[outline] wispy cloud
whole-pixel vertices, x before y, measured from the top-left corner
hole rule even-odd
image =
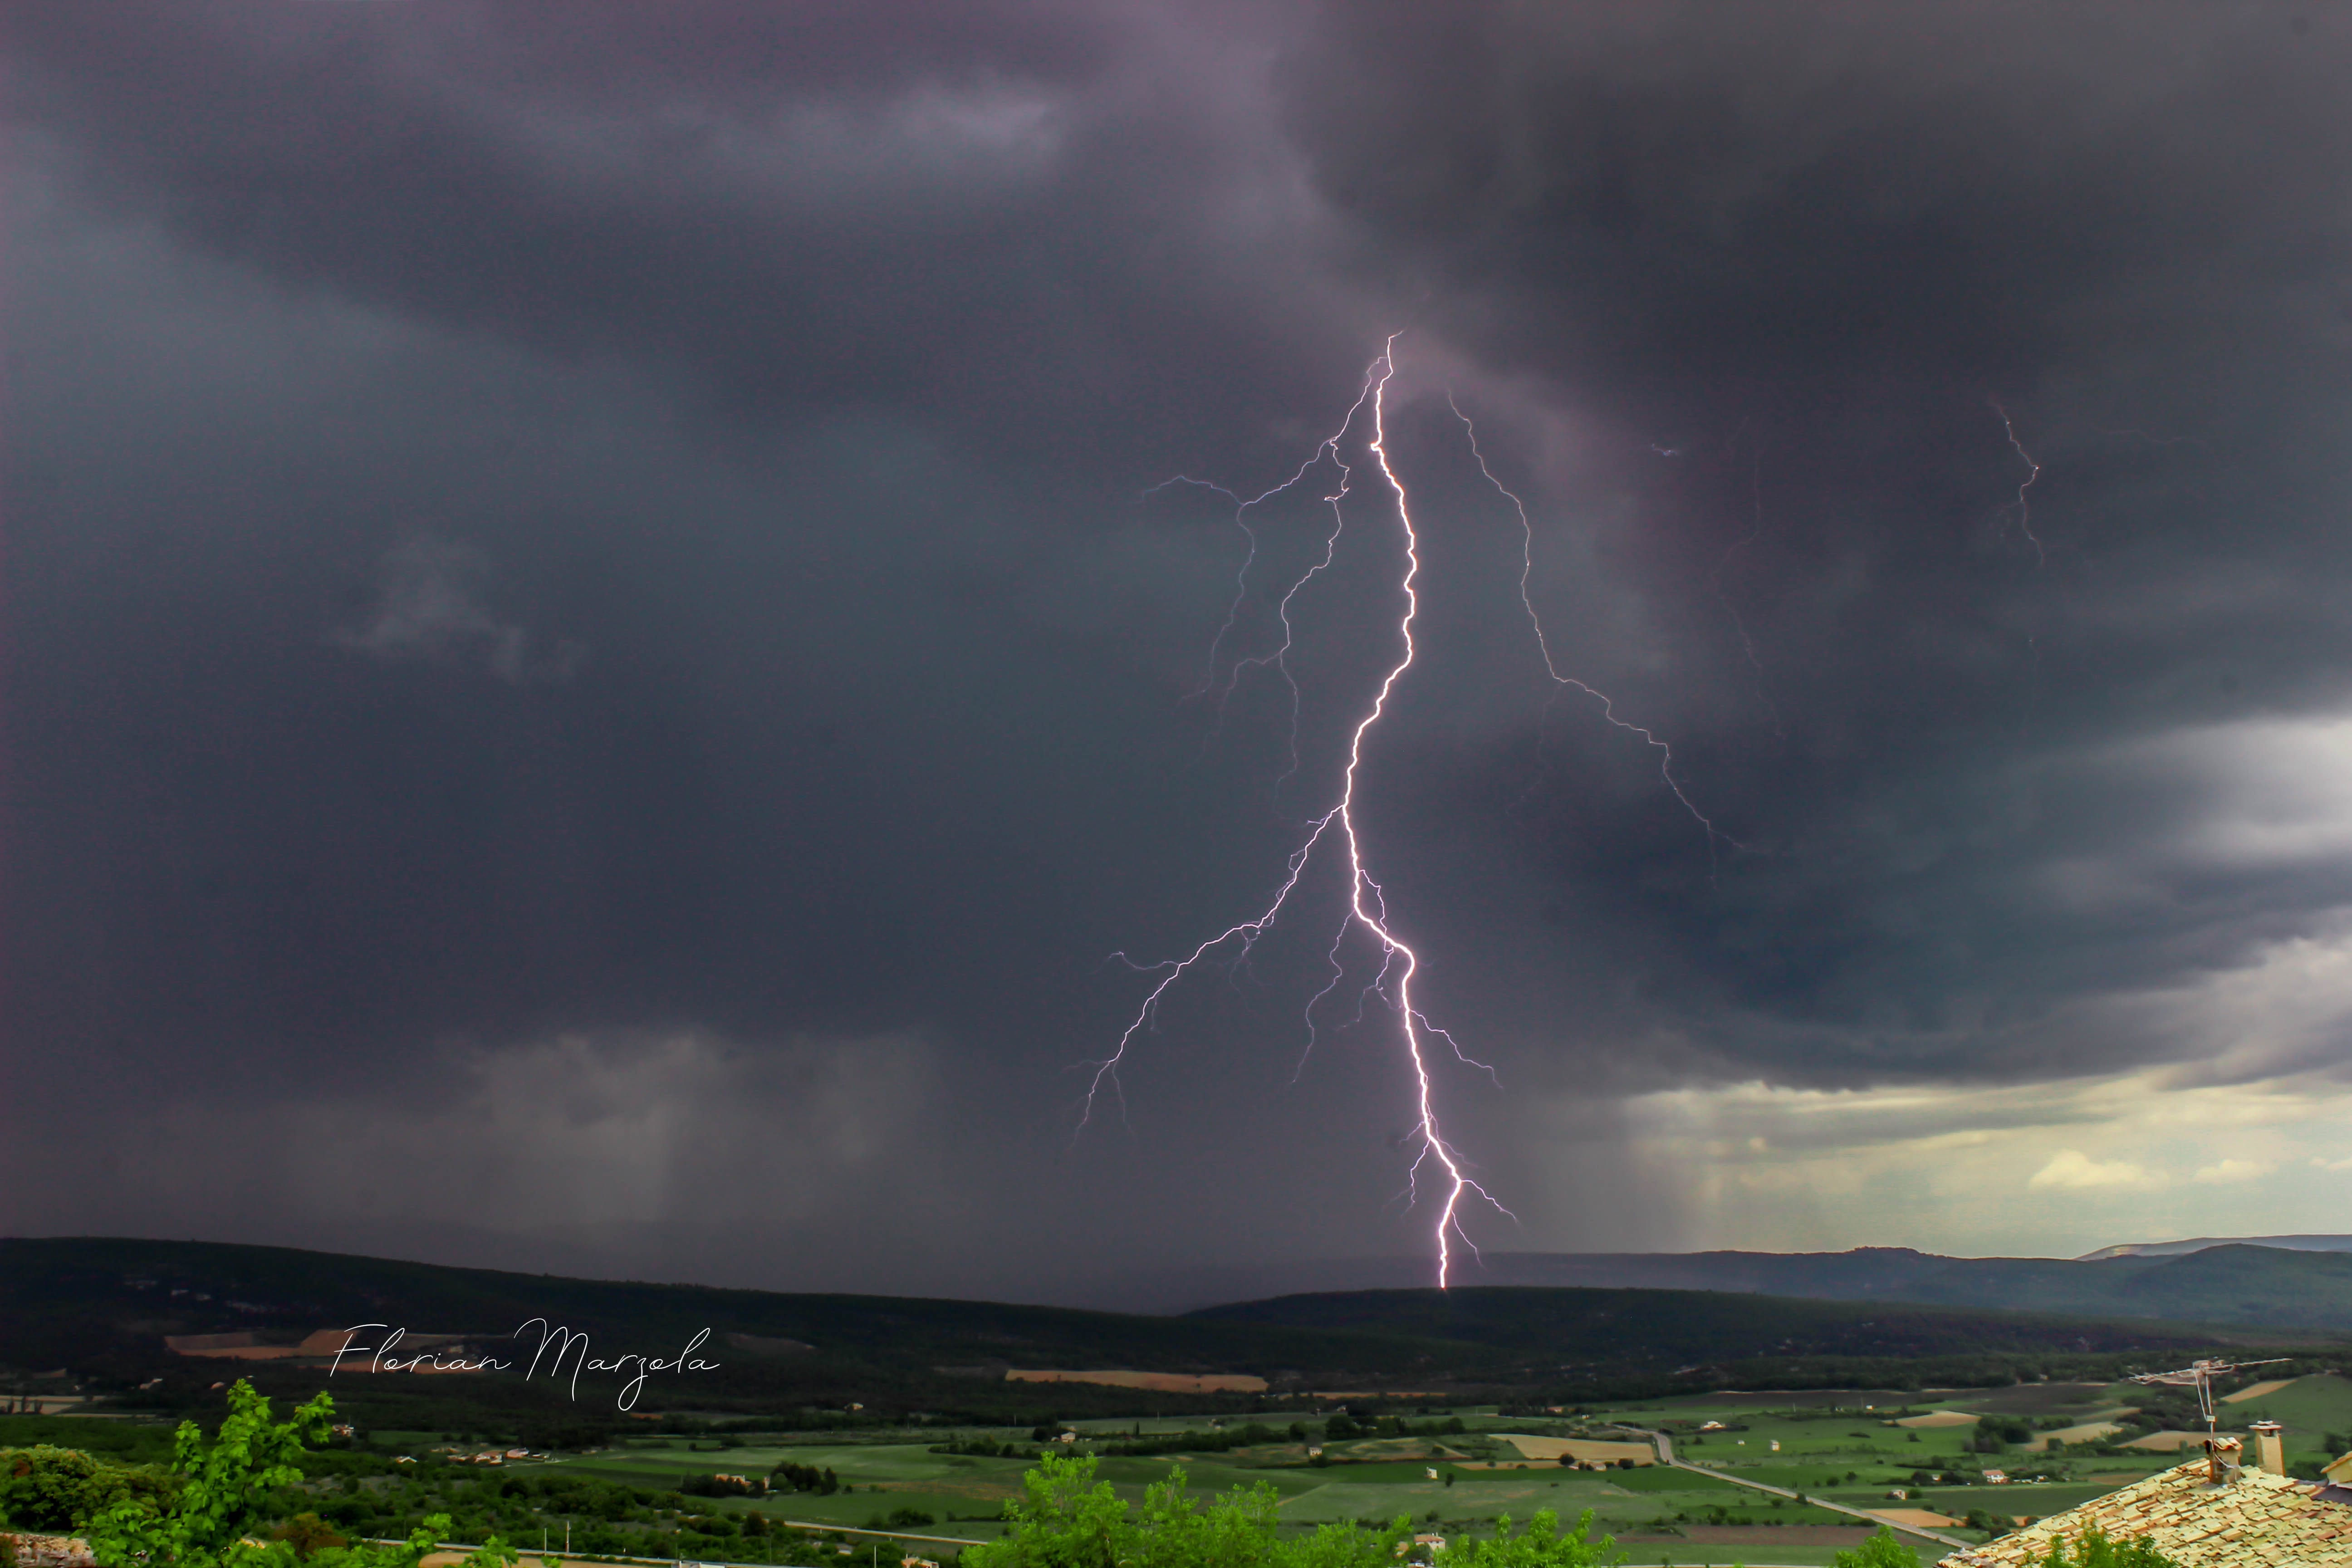
[[[426,661],[477,663],[499,679],[513,685],[563,681],[574,674],[588,655],[586,645],[572,638],[540,639],[519,623],[500,619],[489,610],[483,591],[492,570],[488,556],[472,547],[431,538],[418,538],[390,550],[379,563],[377,597],[371,616],[362,626],[339,628],[331,635],[338,644],[387,662]]]
[[[2161,1184],[2162,1177],[2153,1177],[2142,1165],[2127,1161],[2096,1162],[2074,1148],[2061,1150],[2032,1177],[2028,1184],[2034,1188],[2059,1187],[2065,1188],[2139,1187]]]
[[[2225,1158],[2214,1163],[2200,1168],[2194,1174],[2193,1180],[2206,1184],[2234,1184],[2256,1181],[2269,1174],[2276,1167],[2265,1162]]]

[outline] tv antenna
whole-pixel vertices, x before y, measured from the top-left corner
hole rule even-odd
[[[2133,1374],[2127,1380],[2143,1385],[2194,1386],[2197,1391],[2200,1414],[2207,1424],[2209,1438],[2215,1434],[2216,1414],[2212,1387],[2213,1378],[2252,1367],[2280,1363],[2293,1358],[2269,1358],[2264,1360],[2233,1363],[2200,1359],[2187,1368],[2166,1373]]]

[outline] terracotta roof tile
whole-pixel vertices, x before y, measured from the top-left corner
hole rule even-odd
[[[2030,1568],[2040,1562],[2054,1539],[2074,1536],[2094,1524],[2118,1539],[2149,1535],[2160,1551],[2185,1568],[2231,1568],[2259,1563],[2264,1568],[2352,1568],[2352,1507],[2315,1497],[2315,1488],[2249,1468],[2232,1471],[2231,1479],[2217,1488],[2209,1481],[2207,1462],[2202,1457],[1979,1546],[1944,1557],[1937,1568]]]

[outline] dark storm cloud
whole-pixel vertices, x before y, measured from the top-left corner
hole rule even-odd
[[[1340,8],[1285,72],[1290,124],[1313,162],[1317,188],[1367,226],[1366,265],[1418,267],[1442,288],[1433,307],[1496,365],[1529,364],[1548,374],[1673,384],[1738,378],[1786,386],[1862,377],[2016,395],[2057,371],[2139,358],[2174,372],[2226,351],[2233,329],[2343,331],[2347,300],[2342,21],[2288,6],[2152,6],[2126,18],[2099,6],[1816,7],[1675,5]]]
[[[2252,868],[2190,861],[2176,846],[2228,805],[2211,785],[2095,762],[2115,739],[2340,702],[2347,663],[2343,550],[2340,427],[2352,324],[2343,26],[2286,7],[2165,8],[2125,18],[2093,7],[1854,8],[1606,6],[1346,7],[1286,64],[1287,118],[1326,199],[1356,222],[1355,267],[1426,288],[1428,315],[1493,374],[1535,377],[1670,480],[1605,475],[1638,496],[1633,523],[1598,525],[1613,593],[1649,600],[1671,676],[1626,673],[1622,637],[1571,640],[1572,659],[1678,739],[1692,789],[1753,851],[1703,888],[1700,849],[1667,799],[1605,820],[1590,756],[1547,780],[1527,831],[1575,893],[1554,905],[1576,934],[1700,992],[1699,1031],[1802,1081],[1921,1071],[2032,1075],[2206,1048],[2193,1038],[2105,1037],[2052,1008],[2235,964],[2344,900],[2342,858]],[[2128,909],[2052,896],[2055,866],[2146,881]],[[2042,464],[2026,517],[2012,503],[2025,476],[1995,397]],[[1592,510],[1591,497],[1553,491],[1559,510]]]
[[[576,1123],[489,1114],[550,1038],[581,1037],[602,1063],[638,1038],[712,1040],[787,1077],[808,1037],[856,1056],[928,1038],[904,1073],[856,1076],[864,1098],[960,1104],[954,1117],[870,1114],[889,1171],[920,1170],[936,1142],[968,1187],[1029,1216],[957,1276],[1006,1281],[1050,1248],[1048,1214],[1120,1237],[1116,1216],[1034,1173],[1068,1150],[1076,1060],[1099,1048],[1108,932],[1155,870],[1097,891],[1104,845],[1183,805],[1195,735],[1164,719],[1194,659],[1196,593],[1231,572],[1224,534],[1137,512],[1141,475],[1268,432],[1198,383],[1253,384],[1262,420],[1276,405],[1255,356],[1299,337],[1343,389],[1364,345],[1316,337],[1293,266],[1287,156],[1160,67],[1215,53],[1215,39],[1129,26],[1108,65],[1077,28],[943,58],[877,45],[800,69],[806,37],[759,65],[709,28],[677,58],[560,41],[463,12],[296,9],[274,30],[233,9],[36,19],[20,32],[32,125],[13,204],[18,374],[46,394],[17,424],[16,647],[41,679],[15,707],[14,1026],[38,1045],[45,1129],[79,1118],[152,1127],[174,1100],[225,1128],[232,1101],[290,1131],[383,1120],[390,1138],[226,1139],[179,1187],[222,1225],[327,1240],[324,1212],[375,1182],[372,1233],[452,1236],[448,1194],[419,1192],[403,1163],[503,1138],[499,1172],[566,1168]],[[946,1283],[949,1211],[847,1160],[742,1177],[822,1186],[821,1225],[757,1204],[724,1251],[735,1274],[807,1279],[838,1248],[882,1281]],[[684,1133],[652,1142],[650,1169],[827,1137],[800,1106],[746,1119],[734,1079],[641,1086]],[[44,1225],[114,1224],[155,1205],[155,1167],[126,1168],[83,1194],[14,1182]],[[606,1215],[606,1266],[654,1267],[659,1224]],[[357,1151],[320,1207],[284,1189],[320,1147]],[[1211,1205],[1151,1244],[1230,1232]],[[676,1174],[649,1184],[668,1218],[698,1203]],[[44,1135],[10,1145],[28,1173],[63,1155]],[[499,1223],[549,1230],[559,1205],[523,1203]],[[1120,424],[1167,377],[1193,389]]]
[[[503,6],[130,7],[98,20],[31,16],[18,28],[31,103],[70,135],[97,177],[208,248],[310,282],[563,353],[620,353],[772,416],[878,404],[971,439],[1013,439],[1032,457],[1090,465],[1093,448],[1168,445],[1171,384],[1187,420],[1216,419],[1211,447],[1286,397],[1319,395],[1360,354],[1312,330],[1319,311],[1296,268],[1286,156],[1264,136],[1265,104],[1239,92],[1255,50],[1147,11],[948,5],[894,7],[886,24],[861,7],[596,5],[551,19]],[[1265,384],[1286,360],[1303,360],[1281,387]]]
[[[14,18],[10,1021],[58,1112],[169,1131],[79,1210],[122,1228],[226,1101],[300,1131],[191,1183],[173,1226],[238,1209],[275,1237],[314,1237],[413,1155],[440,1174],[371,1226],[448,1221],[469,1185],[509,1193],[476,1220],[643,1262],[658,1223],[725,1178],[831,1194],[820,1214],[751,1204],[728,1221],[865,1258],[894,1283],[1067,1275],[1070,1236],[1102,1259],[1410,1248],[1421,1223],[1383,1215],[1403,1110],[1389,1037],[1334,1017],[1291,1089],[1328,931],[1302,917],[1239,975],[1185,994],[1129,1072],[1132,1142],[1104,1122],[1069,1152],[1082,1062],[1118,1037],[1135,989],[1101,954],[1183,952],[1265,896],[1384,650],[1397,562],[1361,461],[1349,552],[1301,604],[1304,771],[1282,786],[1284,694],[1252,676],[1223,707],[1193,698],[1243,541],[1204,491],[1133,498],[1173,470],[1273,484],[1327,435],[1384,333],[1404,328],[1391,435],[1425,521],[1423,657],[1376,743],[1363,817],[1387,888],[1430,961],[1423,995],[1514,1087],[1447,1079],[1457,1133],[1531,1202],[1529,1241],[1639,1246],[1675,1199],[1615,1170],[1616,1096],[1682,1084],[2024,1081],[2181,1061],[2220,1079],[2336,1070],[2337,1016],[2309,1006],[2249,1045],[2221,1016],[2285,943],[2329,940],[2352,892],[2352,820],[2327,791],[2347,667],[2346,27],[2282,8],[1593,6],[636,5],[585,0],[561,12],[487,5],[47,7]],[[1560,663],[1674,742],[1676,800],[1652,750],[1544,679],[1517,601],[1522,540],[1440,395],[1450,384],[1535,522],[1530,589]],[[1313,559],[1328,469],[1259,518],[1268,569]],[[1230,656],[1276,634],[1264,599],[1247,602]],[[922,1191],[946,1182],[967,1206],[926,1219]],[[1010,1251],[969,1243],[1000,1206]],[[1625,1182],[1611,1219],[1575,1194]]]

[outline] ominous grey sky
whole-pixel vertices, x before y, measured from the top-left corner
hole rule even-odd
[[[1887,1245],[2060,1253],[2163,1235],[2331,1229],[2352,1182],[2352,21],[2296,5],[732,4],[163,3],[8,6],[0,751],[0,1230],[198,1236],[733,1282],[1098,1300],[1133,1272],[1426,1252],[1429,1210],[1406,1207],[1412,1081],[1361,944],[1307,1037],[1343,889],[1320,859],[1247,963],[1179,986],[1083,1130],[1083,1092],[1151,983],[1106,955],[1174,956],[1261,908],[1338,786],[1348,733],[1398,653],[1402,531],[1356,418],[1337,450],[1356,470],[1333,563],[1293,601],[1296,773],[1274,600],[1323,550],[1333,462],[1250,514],[1259,548],[1222,640],[1249,541],[1203,478],[1255,495],[1312,458],[1398,331],[1386,430],[1423,545],[1418,656],[1366,746],[1357,818],[1429,1015],[1496,1073],[1439,1063],[1435,1096],[1452,1142],[1519,1219],[1472,1218],[1480,1243],[1512,1249]],[[1675,798],[1650,746],[1545,673],[1521,572],[1558,667],[1672,746]],[[1531,529],[1478,471],[1449,391]]]

